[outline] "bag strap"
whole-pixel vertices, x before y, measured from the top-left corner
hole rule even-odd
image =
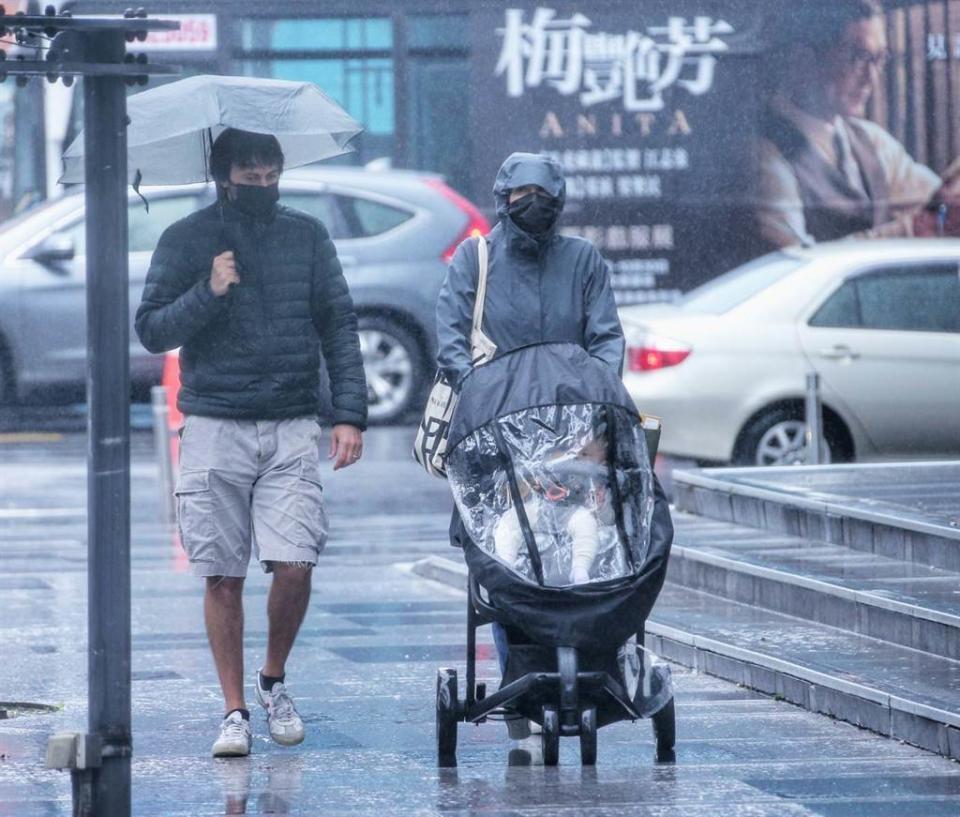
[[[476,297],[474,307],[472,330],[482,329],[482,324],[486,293],[488,272],[488,249],[486,239],[481,234],[478,238],[478,259],[479,273]]]

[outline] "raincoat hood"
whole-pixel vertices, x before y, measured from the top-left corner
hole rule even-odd
[[[493,190],[496,204],[496,210],[503,229],[512,237],[520,239],[520,244],[531,244],[535,248],[541,243],[534,237],[520,229],[509,216],[508,209],[509,190],[528,185],[537,185],[559,200],[560,204],[557,221],[562,211],[565,200],[565,181],[561,165],[550,157],[539,154],[515,152],[506,159],[498,171]],[[547,234],[547,240],[555,233],[556,221]]]

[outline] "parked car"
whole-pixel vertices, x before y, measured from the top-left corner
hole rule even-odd
[[[299,168],[285,173],[281,186],[281,202],[319,217],[331,233],[355,301],[368,384],[372,422],[394,422],[421,407],[433,369],[435,353],[434,307],[447,264],[460,240],[490,227],[478,210],[435,175],[401,171],[377,171],[346,167]],[[40,206],[0,229],[0,403],[53,399],[64,390],[81,395],[86,375],[85,284],[86,273],[84,199],[76,193]],[[171,223],[214,200],[212,184],[145,190],[150,210],[131,192],[129,209],[130,285],[128,294],[131,323],[131,376],[135,386],[159,383],[164,358],[146,353],[132,331],[132,318],[139,303],[152,252],[163,230]]]
[[[888,458],[932,458],[960,455],[960,240],[850,241],[772,253],[731,271],[687,294],[675,305],[624,307],[621,312],[628,344],[627,386],[642,411],[663,418],[661,452],[706,462],[767,465],[797,463],[804,461],[804,396],[806,373],[817,372],[821,379],[827,457],[834,462]]]

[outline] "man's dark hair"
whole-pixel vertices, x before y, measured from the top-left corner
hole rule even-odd
[[[246,167],[277,165],[283,170],[284,156],[279,143],[275,136],[228,128],[221,133],[213,143],[210,154],[210,173],[217,182],[228,182],[232,166]]]
[[[807,46],[818,52],[823,52],[838,45],[842,40],[848,26],[861,20],[884,16],[884,10],[879,0],[803,0],[803,3],[790,2],[778,8],[778,12],[774,16],[772,44],[775,48],[794,46]]]

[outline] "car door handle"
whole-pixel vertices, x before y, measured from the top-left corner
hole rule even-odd
[[[860,353],[853,351],[849,346],[843,345],[837,345],[833,347],[819,350],[819,357],[830,360],[855,360],[860,357]]]

